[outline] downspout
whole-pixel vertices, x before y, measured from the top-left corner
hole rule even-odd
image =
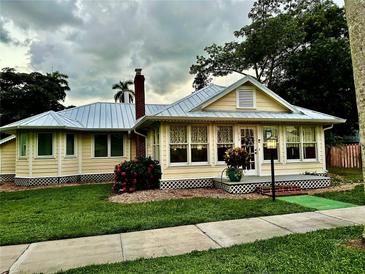
[[[332,129],[334,125],[332,123],[332,125],[323,129],[324,131]]]
[[[145,138],[145,154],[147,157],[147,135],[145,135],[141,133],[136,131],[136,129],[133,129],[133,131],[136,135],[143,136],[141,137]]]

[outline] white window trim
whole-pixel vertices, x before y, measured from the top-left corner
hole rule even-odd
[[[76,158],[77,156],[77,140],[76,142],[77,137],[75,133],[65,133],[65,140],[64,145],[65,143],[64,157],[67,158]],[[74,154],[70,155],[67,154],[67,135],[71,135],[70,134],[74,135]]]
[[[236,134],[235,131],[236,131],[234,125],[230,124],[226,125],[226,124],[222,125],[217,125],[216,124],[214,133],[215,135],[215,141],[216,139],[215,146],[215,151],[216,165],[226,165],[225,161],[218,161],[218,145],[221,144],[226,144],[224,145],[231,144],[233,149],[236,146],[235,141]],[[218,139],[217,137],[218,131],[218,127],[220,127],[221,126],[228,126],[232,127],[232,136],[233,142],[231,143],[218,143]]]
[[[291,142],[287,142],[287,134],[286,127],[289,126],[293,126],[291,125],[286,125],[288,126],[284,126],[284,143],[285,155],[285,159],[287,163],[291,163],[310,162],[319,162],[318,148],[319,144],[318,143],[319,141],[317,137],[317,131],[316,126],[298,126],[299,128],[299,132],[300,142]],[[316,141],[311,143],[315,143],[315,148],[316,158],[306,159],[304,159],[304,148],[303,144],[304,144],[303,132],[303,128],[309,127],[314,128]],[[292,144],[299,144],[299,154],[300,158],[298,159],[288,159],[287,156],[287,143]]]
[[[29,133],[23,132],[19,133],[19,135],[20,138],[16,138],[17,142],[17,146],[16,148],[18,152],[17,155],[18,155],[18,159],[20,160],[24,160],[28,159],[29,140],[29,134]],[[21,140],[21,134],[26,134],[26,144],[25,155],[20,155],[21,151],[20,146]]]
[[[168,160],[169,166],[175,167],[176,166],[204,166],[209,165],[209,161],[210,157],[209,152],[209,126],[205,124],[197,124],[191,125],[181,124],[177,124],[180,126],[185,126],[187,131],[187,143],[170,143],[170,125],[168,128],[168,135],[167,137],[169,142],[168,145]],[[207,144],[206,142],[207,148],[207,161],[205,162],[192,162],[191,155],[191,145],[194,144],[204,144],[202,143],[191,143],[191,126],[203,126],[207,128]],[[170,154],[171,150],[171,145],[186,145],[187,147],[187,162],[172,163],[170,158],[171,158]]]
[[[35,154],[37,159],[53,159],[57,158],[55,156],[56,143],[55,145],[54,136],[55,134],[52,132],[39,132],[37,133],[36,134],[36,144],[35,148],[36,152]],[[52,154],[50,155],[38,155],[39,139],[39,134],[43,134],[46,133],[50,133],[52,136]]]
[[[95,159],[116,159],[126,157],[125,154],[125,134],[116,132],[114,133],[94,133],[92,136],[91,148],[92,150],[92,158]],[[100,156],[102,157],[95,156],[95,136],[98,135],[107,135],[107,156]],[[111,156],[111,135],[113,134],[122,134],[123,140],[122,156]]]
[[[239,109],[245,110],[245,109],[249,110],[256,109],[256,90],[252,88],[238,88],[236,91],[236,108]],[[242,91],[249,91],[253,92],[253,107],[240,107],[239,104],[239,92]]]

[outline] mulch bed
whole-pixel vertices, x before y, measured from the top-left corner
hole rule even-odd
[[[145,202],[166,200],[173,199],[186,199],[198,197],[211,198],[238,199],[248,199],[252,200],[257,199],[263,199],[268,198],[256,193],[244,194],[232,194],[228,193],[221,189],[197,188],[195,189],[169,189],[161,190],[157,189],[155,190],[139,191],[132,193],[126,193],[119,195],[114,195],[109,198],[109,201],[117,203],[131,204],[132,203],[141,203]]]

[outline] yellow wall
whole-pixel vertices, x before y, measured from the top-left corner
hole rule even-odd
[[[15,174],[15,164],[16,158],[15,160],[16,146],[16,140],[14,139],[12,140],[0,145],[0,174]]]
[[[224,163],[217,163],[216,154],[216,124],[207,124],[208,128],[208,138],[209,142],[208,157],[208,164],[202,165],[194,165],[190,164],[175,166],[169,163],[169,124],[163,123],[161,126],[161,162],[163,173],[162,180],[173,179],[220,177],[223,170],[226,166]],[[325,163],[324,134],[322,126],[316,126],[317,154],[318,156],[316,160],[290,162],[286,160],[285,138],[284,134],[285,130],[285,125],[278,125],[279,129],[279,161],[275,163],[276,174],[280,175],[291,174],[302,174],[306,172],[323,172],[325,169]],[[271,170],[269,162],[263,161],[262,144],[262,131],[263,125],[232,124],[233,128],[235,146],[240,146],[239,133],[241,127],[244,126],[254,127],[256,131],[256,146],[257,152],[256,157],[257,171],[257,175],[261,176],[270,175]]]
[[[130,159],[130,155],[129,140],[126,134],[124,137],[124,157],[93,157],[93,134],[84,133],[86,134],[82,134],[82,158],[81,174],[104,173],[113,173],[115,165],[120,163],[122,160],[126,160]]]
[[[62,176],[84,174],[113,173],[115,165],[119,163],[124,159],[130,159],[130,142],[127,134],[124,135],[124,157],[109,157],[97,158],[93,157],[93,134],[89,133],[75,133],[75,156],[65,156],[66,144],[66,131],[53,131],[53,156],[47,157],[37,157],[37,131],[28,131],[27,157],[23,158],[18,157],[18,149],[14,150],[15,168],[16,177],[35,177]],[[14,149],[18,147],[18,145],[14,145]]]
[[[282,112],[288,112],[288,109],[280,104],[260,90],[252,85],[248,84],[245,84],[241,87],[248,87],[254,89],[256,92],[256,109],[250,109],[250,111],[259,111]],[[236,90],[234,90],[229,93],[211,104],[203,110],[210,111],[248,111],[246,110],[237,108],[236,94]]]

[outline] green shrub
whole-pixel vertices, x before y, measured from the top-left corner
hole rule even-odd
[[[112,189],[113,193],[118,193],[133,192],[137,190],[155,189],[159,187],[159,183],[161,178],[161,167],[158,161],[154,160],[150,157],[137,157],[136,159],[129,161],[123,161],[122,163],[115,166],[114,175],[114,183]]]

